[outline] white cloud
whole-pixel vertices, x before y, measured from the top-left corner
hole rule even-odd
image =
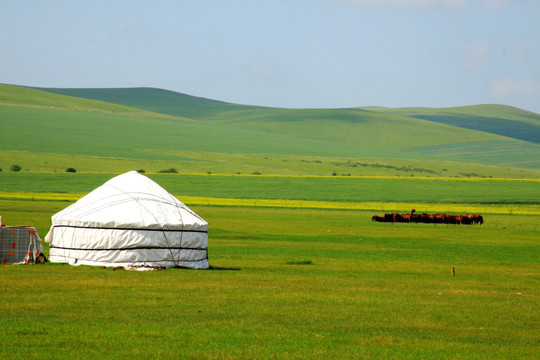
[[[483,5],[485,9],[493,11],[498,11],[502,10],[508,5],[509,1],[507,0],[484,0],[484,4]]]
[[[486,42],[482,42],[472,41],[465,43],[460,41],[458,44],[458,51],[460,52],[460,56],[464,59],[466,68],[472,70],[483,70],[487,68],[489,64],[489,57],[491,52],[490,48]]]
[[[461,7],[466,5],[467,0],[337,0],[337,1],[357,4],[364,5],[377,5],[391,7],[409,8],[420,9],[428,9],[433,8],[448,7],[452,8]]]
[[[527,50],[525,46],[520,42],[516,42],[516,43],[506,46],[502,49],[503,54],[506,54],[523,61],[527,61],[528,57]]]
[[[482,9],[486,11],[501,11],[510,6],[510,0],[482,0],[478,1],[464,0],[329,0],[336,2],[348,3],[364,5],[373,5],[398,8],[423,10],[444,8],[448,9],[451,8],[463,8],[477,4]]]
[[[268,68],[264,67],[260,64],[256,62],[250,62],[248,66],[249,72],[258,75],[267,77],[273,75],[273,72]]]
[[[453,7],[461,7],[466,5],[467,0],[445,0],[442,5],[444,6]]]
[[[540,100],[540,83],[534,81],[528,78],[523,78],[519,79],[501,79],[496,81],[491,84],[489,88],[491,93],[498,98],[505,98],[517,95],[535,99]]]

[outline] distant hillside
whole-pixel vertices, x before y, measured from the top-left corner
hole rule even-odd
[[[305,119],[307,110],[309,110],[311,118],[319,118],[323,117],[328,120],[334,117],[342,121],[345,117],[353,121],[360,121],[363,114],[357,109],[277,109],[234,104],[188,95],[166,90],[140,87],[142,88],[87,89],[38,88],[40,90],[65,95],[102,101],[164,114],[202,120],[210,120],[229,119],[234,117],[240,121],[244,118],[253,118],[254,113],[261,118],[297,120]],[[476,105],[470,106],[437,109],[431,108],[410,108],[392,109],[380,107],[367,107],[362,110],[383,114],[391,114],[445,124],[457,127],[481,131],[540,144],[540,115],[509,106],[497,105]],[[342,115],[347,110],[349,115]],[[324,115],[333,112],[330,116]]]
[[[194,119],[203,119],[216,116],[224,112],[251,109],[256,109],[257,107],[239,105],[198,97],[188,95],[161,89],[139,87],[141,88],[109,88],[99,89],[95,88],[83,89],[41,88],[35,88],[43,91],[75,97],[97,100],[160,113]]]
[[[380,111],[442,123],[463,128],[478,130],[517,139],[519,139],[540,144],[540,115],[509,106],[497,105],[475,105],[460,107],[435,109],[427,108],[388,109]]]
[[[295,134],[317,139],[332,137],[336,140],[343,141],[343,136],[337,138],[333,126],[328,127],[330,132],[318,133],[310,130],[313,122],[325,121],[356,122],[370,122],[371,128],[388,125],[388,121],[392,122],[393,132],[405,135],[404,129],[410,130],[419,125],[410,119],[418,119],[495,134],[536,143],[540,143],[540,115],[507,106],[495,105],[484,105],[438,109],[420,108],[391,109],[379,107],[356,109],[280,109],[239,105],[153,88],[80,89],[65,89],[43,88],[41,90],[71,96],[103,101],[165,114],[201,120],[225,120],[236,126],[276,133],[290,133],[290,127],[294,127]],[[405,136],[400,136],[390,142],[390,148],[400,143],[405,143],[406,148],[410,142],[407,136],[412,136],[426,141],[425,147],[433,140],[431,127],[422,124]],[[361,134],[355,131],[354,135],[357,140],[363,140],[367,136],[377,136],[363,127]],[[459,134],[461,141],[469,141],[466,133]],[[354,141],[352,133],[347,133],[347,142]],[[285,127],[281,125],[284,121],[297,123]],[[445,141],[452,143],[454,141],[450,138]],[[374,118],[380,119],[378,123],[373,121]],[[448,133],[455,131],[447,128]]]
[[[344,174],[359,175],[376,174],[410,176],[414,174],[456,176],[530,176],[518,169],[540,170],[540,146],[533,135],[528,142],[521,139],[526,134],[515,129],[526,129],[533,134],[538,125],[540,115],[509,107],[487,105],[445,109],[411,108],[407,109],[367,108],[335,109],[283,109],[238,105],[150,88],[116,89],[36,89],[7,85],[0,85],[0,121],[3,137],[0,147],[0,167],[8,168],[13,162],[21,162],[30,169],[57,169],[51,159],[69,165],[84,158],[86,172],[121,166],[130,169],[139,166],[156,171],[168,167],[176,167],[185,171],[291,174]],[[494,122],[484,121],[473,130],[452,123],[423,118],[444,116],[463,119],[478,117],[489,119],[497,118],[504,136],[495,134]],[[24,141],[20,133],[35,133],[31,141]]]
[[[37,107],[63,109],[69,109],[81,111],[90,111],[105,112],[123,114],[151,116],[161,116],[161,114],[149,112],[139,108],[134,108],[125,106],[115,103],[93,100],[82,97],[75,97],[53,94],[49,92],[27,87],[13,86],[15,85],[0,84],[0,105],[12,105],[30,107]]]
[[[264,111],[256,110],[248,111],[223,113],[214,121],[231,127],[261,131],[274,134],[287,135],[293,135],[300,138],[320,140],[328,142],[367,147],[380,152],[387,151],[404,151],[421,146],[430,146],[467,141],[493,141],[502,139],[492,134],[468,130],[409,117],[403,117],[398,115],[372,112],[359,109],[265,109]]]

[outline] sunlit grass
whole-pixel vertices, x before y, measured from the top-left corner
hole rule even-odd
[[[106,268],[54,264],[0,267],[0,358],[149,359],[334,359],[533,359],[538,355],[540,174],[536,160],[537,146],[492,135],[355,109],[332,110],[240,109],[201,101],[190,113],[206,119],[196,121],[159,115],[109,104],[64,97],[55,97],[29,89],[0,87],[0,109],[3,139],[0,145],[0,214],[5,225],[34,225],[43,238],[51,226],[51,216],[121,172],[140,169],[209,222],[209,271],[172,270],[135,272]],[[481,226],[459,226],[436,224],[392,224],[371,222],[371,215],[387,212],[410,212],[413,207],[417,212],[482,213],[486,222]],[[451,149],[462,158],[474,157],[474,163],[463,162],[440,148]],[[183,116],[190,107],[177,101],[170,103]],[[161,169],[178,168],[179,175],[157,174]],[[21,128],[30,129],[38,136],[19,137]],[[520,157],[531,170],[513,168]],[[8,171],[11,164],[23,166],[20,174]],[[67,167],[77,168],[77,174],[65,174]],[[490,109],[492,115],[508,108]]]
[[[397,359],[529,359],[537,354],[538,282],[538,216],[494,215],[481,227],[438,226],[425,224],[383,224],[370,222],[370,211],[284,208],[194,206],[194,210],[210,222],[209,271],[170,270],[149,272],[116,271],[96,267],[47,264],[43,266],[0,266],[0,307],[4,310],[0,322],[0,357],[11,358],[37,357],[42,358],[184,358],[219,359],[302,358],[325,359],[374,358]],[[0,200],[0,212],[14,221],[34,216],[43,223],[64,203],[57,201]],[[25,321],[34,314],[38,314],[39,321]]]
[[[60,201],[76,201],[82,197],[86,195],[86,193],[53,193],[25,192],[10,192],[0,191],[0,199],[26,200],[33,200]]]
[[[478,204],[456,203],[450,204],[399,202],[363,202],[292,200],[282,199],[249,199],[183,196],[177,198],[188,205],[222,206],[243,207],[294,208],[344,210],[370,210],[384,212],[396,211],[409,212],[413,209],[418,213],[474,213],[540,215],[540,204]],[[54,201],[75,201],[87,194],[84,193],[48,193],[26,192],[0,192],[0,199]]]
[[[410,212],[412,208],[419,212],[436,212],[459,213],[482,213],[505,214],[540,214],[540,205],[524,205],[520,204],[494,205],[472,204],[438,204],[395,202],[341,202],[319,201],[285,200],[259,199],[241,199],[223,198],[195,197],[185,196],[180,199],[187,204],[198,205],[225,206],[264,207],[289,208],[303,208],[345,210],[363,210],[386,211],[401,211]]]

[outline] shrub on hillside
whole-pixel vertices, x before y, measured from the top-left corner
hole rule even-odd
[[[170,169],[164,169],[157,172],[159,173],[178,173],[178,171],[174,168],[168,168]]]
[[[22,170],[22,167],[16,164],[12,164],[14,165],[11,165],[10,169],[11,171],[18,172]]]
[[[67,172],[75,173],[76,171],[76,169],[71,167],[70,167],[66,169],[66,173]]]
[[[145,170],[144,169],[140,169],[136,171],[141,174],[145,173]]]

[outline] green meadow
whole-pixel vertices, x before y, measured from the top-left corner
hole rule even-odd
[[[507,359],[531,359],[538,353],[539,251],[538,239],[540,216],[490,215],[483,226],[441,226],[422,224],[383,224],[370,222],[371,212],[270,208],[192,207],[211,224],[209,255],[212,268],[204,271],[170,269],[161,271],[141,272],[54,264],[0,267],[1,342],[0,356],[4,358],[156,358],[251,359],[270,358]],[[10,222],[29,220],[39,225],[42,237],[49,223],[49,216],[70,203],[0,200],[0,207]]]
[[[368,108],[336,109],[278,109],[235,105],[153,89],[55,89],[65,95],[34,89],[0,84],[0,115],[3,138],[0,144],[0,168],[5,170],[18,160],[25,171],[65,172],[64,164],[83,172],[115,172],[142,169],[152,173],[172,167],[183,173],[241,173],[329,175],[333,174],[411,176],[476,176],[518,178],[540,178],[540,144],[513,136],[514,132],[529,133],[540,126],[540,116],[510,107],[485,106],[475,110],[495,122],[507,124],[505,132],[486,125],[483,131],[418,118],[419,109],[412,115],[406,111]],[[464,118],[470,109],[452,108]],[[428,115],[433,109],[423,109]]]
[[[273,199],[363,202],[369,201],[388,202],[421,202],[437,204],[453,203],[486,204],[538,204],[540,200],[540,180],[508,179],[404,178],[388,177],[384,178],[370,177],[365,178],[344,176],[311,177],[250,175],[246,176],[227,175],[149,174],[148,176],[180,199],[184,196],[190,196],[247,199]],[[11,192],[83,193],[88,193],[115,175],[111,174],[20,173],[5,173],[0,175],[2,183],[2,196],[6,197]]]
[[[133,169],[142,171],[209,221],[209,270],[171,269],[141,272],[109,268],[57,264],[0,266],[0,358],[221,359],[535,359],[539,353],[540,283],[540,115],[507,106],[485,105],[439,109],[418,108],[284,109],[237,105],[156,89],[36,89],[0,84],[0,213],[3,225],[34,225],[43,239],[48,232],[51,216],[116,175]],[[371,222],[372,215],[403,208],[414,203],[439,212],[451,203],[461,212],[482,208],[485,224],[472,226],[432,224],[392,224]],[[257,206],[257,199],[293,203],[298,200],[336,204],[336,208]],[[198,198],[238,200],[219,205],[192,200]],[[370,208],[336,209],[343,203],[372,204]],[[16,163],[22,171],[9,170]],[[174,168],[178,173],[159,173]]]

